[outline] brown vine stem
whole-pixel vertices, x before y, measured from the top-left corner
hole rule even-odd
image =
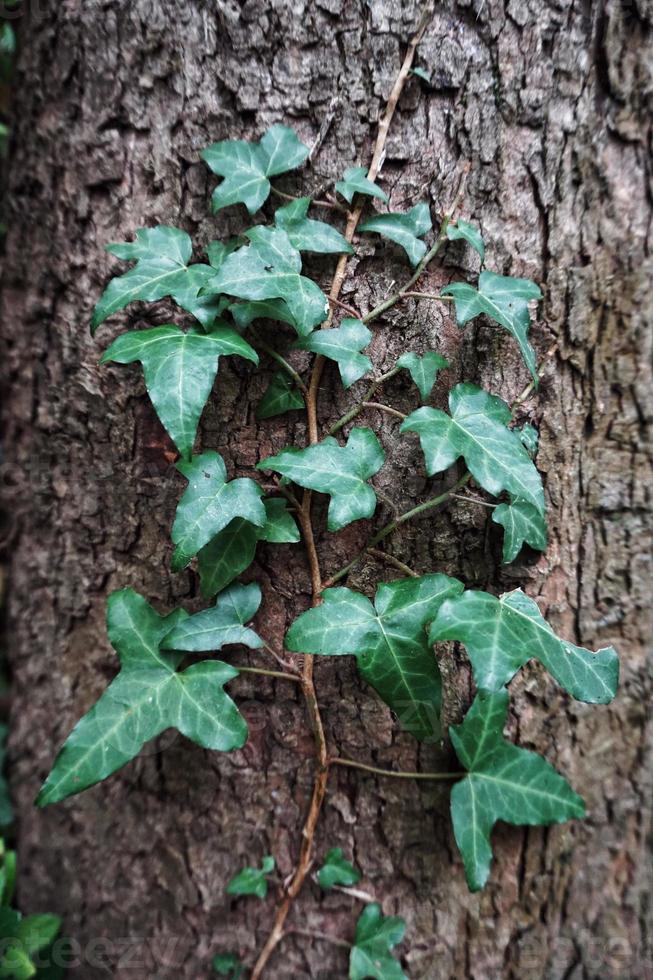
[[[388,770],[341,757],[333,757],[328,761],[332,765],[337,765],[359,769],[378,775],[397,778],[440,781],[447,781],[459,779],[465,776],[465,772],[426,772],[404,771]]]
[[[329,757],[313,677],[313,656],[306,655],[303,662],[302,687],[313,729],[317,752],[317,767],[309,809],[302,832],[302,840],[298,863],[285,895],[277,911],[272,929],[253,969],[251,980],[259,980],[274,950],[283,937],[285,923],[293,901],[299,892],[310,870],[314,835],[326,792],[329,769]],[[375,181],[383,161],[387,134],[399,100],[410,71],[417,47],[433,14],[433,7],[430,2],[422,15],[390,94],[384,113],[380,121],[368,177],[369,181]],[[311,493],[306,490],[298,517],[307,553],[312,589],[312,606],[321,603],[322,582],[311,517]],[[314,445],[319,441],[317,418],[319,385],[324,365],[324,358],[318,354],[315,360],[306,398],[309,444]],[[333,319],[333,301],[338,299],[345,277],[347,258],[345,253],[338,260],[329,294],[332,304],[322,329],[330,329]],[[345,233],[346,241],[352,242],[362,211],[362,205],[358,205],[348,215]]]
[[[372,547],[368,547],[368,554],[404,573],[408,577],[418,578],[420,574],[416,572],[405,563],[386,552]]]

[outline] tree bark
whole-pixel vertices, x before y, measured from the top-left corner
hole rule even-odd
[[[41,813],[31,803],[60,743],[115,673],[116,659],[104,632],[105,601],[111,590],[132,585],[162,610],[200,607],[195,576],[169,573],[171,519],[183,484],[136,368],[98,367],[99,352],[126,326],[181,320],[167,303],[130,308],[89,338],[90,310],[116,264],[102,248],[156,222],[184,227],[199,246],[247,227],[240,209],[209,214],[211,177],[197,151],[219,138],[257,138],[273,122],[292,124],[310,145],[328,117],[332,121],[310,167],[277,186],[318,190],[369,158],[377,120],[420,12],[416,0],[232,2],[34,0],[23,4],[2,287],[5,479],[9,533],[5,644],[12,671],[11,783],[18,813],[19,901],[24,911],[58,911],[82,952],[74,977],[100,977],[133,978],[209,976],[211,955],[232,948],[251,964],[275,916],[276,887],[264,902],[228,899],[224,884],[240,867],[272,852],[284,877],[293,870],[314,773],[314,746],[300,691],[286,683],[242,676],[231,687],[252,729],[244,750],[221,756],[167,735],[105,784]],[[520,417],[537,425],[551,529],[549,550],[501,567],[499,535],[484,509],[459,501],[396,532],[388,550],[420,572],[439,570],[495,592],[522,585],[566,638],[593,647],[615,643],[623,659],[620,691],[612,706],[576,704],[542,671],[530,666],[513,684],[510,735],[547,756],[587,800],[588,820],[546,829],[496,828],[492,879],[483,894],[469,895],[451,834],[446,787],[385,779],[342,769],[332,772],[315,854],[341,845],[365,873],[362,886],[408,924],[402,959],[410,978],[649,978],[653,969],[646,928],[652,905],[648,837],[651,815],[651,516],[651,256],[650,100],[653,65],[651,0],[451,0],[438,6],[418,53],[432,84],[411,77],[392,125],[381,180],[397,210],[429,197],[435,211],[447,207],[464,160],[472,164],[461,214],[481,224],[491,269],[541,282],[546,297],[532,337],[546,369],[540,392],[526,401]],[[512,340],[488,324],[459,330],[441,306],[411,299],[376,324],[371,356],[378,371],[389,369],[400,350],[436,348],[452,363],[435,390],[438,405],[456,379],[476,380],[511,402],[529,381]],[[451,762],[450,750],[419,745],[403,734],[346,657],[316,662],[316,685],[333,751],[384,767],[431,769]],[[234,360],[224,363],[201,429],[201,445],[223,453],[231,476],[251,475],[258,459],[307,437],[299,412],[260,424],[252,413],[273,364],[256,373]],[[310,583],[301,546],[264,546],[249,575],[265,588],[259,631],[278,643],[292,618],[309,604]],[[395,419],[370,413],[390,459],[376,484],[402,511],[433,492],[413,441],[399,437]],[[406,277],[406,264],[395,248],[364,238],[350,264],[342,299],[363,313]],[[307,882],[290,915],[289,926],[351,940],[359,902]],[[288,935],[267,972],[274,978],[345,976],[347,951],[319,940]],[[322,569],[327,577],[364,543],[373,525],[366,521],[327,537],[318,504]],[[447,719],[459,720],[472,691],[463,654],[446,653]],[[445,262],[424,279],[425,292],[477,268],[470,251],[450,245]],[[329,368],[322,382],[320,417],[325,427],[353,401]],[[365,592],[397,574],[369,558],[348,582]],[[409,411],[415,400],[407,379],[398,377],[387,388],[390,403]],[[326,288],[333,262],[308,263]],[[374,521],[390,519],[386,503]]]

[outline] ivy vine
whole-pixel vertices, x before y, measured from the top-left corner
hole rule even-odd
[[[130,588],[108,596],[107,633],[120,661],[120,672],[67,738],[37,798],[40,806],[57,802],[110,776],[164,729],[175,728],[204,748],[225,752],[244,746],[248,725],[225,688],[243,670],[297,683],[304,694],[316,744],[315,784],[294,875],[282,887],[273,927],[250,976],[258,980],[282,937],[288,913],[312,867],[315,833],[331,767],[341,765],[394,777],[451,781],[451,821],[470,889],[483,888],[491,871],[491,831],[497,820],[524,825],[551,824],[583,816],[584,802],[544,758],[511,743],[503,735],[509,704],[508,684],[528,660],[537,659],[570,695],[584,702],[607,703],[616,695],[619,662],[613,647],[592,652],[557,636],[534,601],[518,589],[502,596],[465,588],[463,582],[439,572],[418,575],[385,551],[379,555],[404,575],[379,585],[374,599],[337,583],[401,525],[473,486],[495,499],[491,519],[504,530],[503,560],[512,562],[525,544],[542,551],[548,543],[543,481],[536,467],[537,431],[515,423],[515,409],[538,385],[540,370],[529,337],[532,306],[543,297],[536,283],[485,269],[486,247],[478,227],[458,216],[467,170],[433,237],[430,204],[420,200],[404,213],[389,212],[387,196],[377,183],[387,132],[425,24],[421,25],[409,48],[381,121],[371,165],[349,168],[316,210],[346,219],[343,231],[307,215],[315,202],[276,191],[270,179],[302,166],[310,154],[291,128],[275,124],[257,143],[224,139],[200,154],[220,180],[212,195],[213,210],[241,203],[253,217],[273,193],[284,200],[269,223],[246,228],[238,239],[206,245],[206,262],[192,262],[192,242],[184,230],[165,226],[138,230],[134,242],[107,246],[114,257],[134,265],[110,281],[93,311],[92,331],[127,304],[169,297],[196,321],[188,330],[173,324],[126,332],[107,348],[100,363],[140,364],[153,407],[181,455],[177,468],[187,481],[171,530],[173,571],[197,562],[203,596],[215,604],[191,617],[182,608],[162,615]],[[447,641],[461,642],[471,663],[477,693],[463,722],[448,731],[462,771],[397,773],[330,755],[313,680],[314,656],[354,656],[361,676],[391,708],[402,727],[420,741],[441,739],[442,683],[433,645]],[[460,328],[479,316],[508,332],[520,350],[531,381],[515,405],[464,379],[449,390],[448,411],[426,404],[446,360],[435,350],[406,351],[385,374],[376,376],[367,348],[373,336],[369,326],[402,299],[425,297],[452,305]],[[193,453],[200,416],[212,392],[221,356],[236,356],[257,366],[260,353],[272,358],[278,367],[257,409],[259,420],[306,409],[309,445],[291,445],[258,463],[267,483],[253,477],[230,479],[223,458],[211,449]],[[419,439],[427,475],[450,473],[449,489],[399,515],[372,536],[364,551],[326,577],[315,545],[311,492],[328,495],[328,531],[374,516],[378,502],[372,479],[389,462],[377,434],[367,425],[343,430],[370,408],[398,418],[402,436]],[[284,640],[264,641],[249,625],[262,604],[259,586],[235,581],[252,562],[259,541],[292,543],[302,537],[308,554],[314,604],[293,622]],[[403,939],[404,921],[383,915],[379,904],[355,888],[361,873],[334,847],[324,857],[316,880],[323,889],[340,888],[365,902],[352,942],[322,936],[350,949],[349,978],[395,980],[405,975],[392,950]],[[404,250],[410,267],[404,285],[364,316],[338,299],[356,233],[387,239]],[[450,241],[463,241],[479,255],[483,267],[477,283],[452,282],[437,295],[417,291],[420,278]],[[324,359],[336,363],[345,390],[367,376],[368,390],[325,432],[318,431],[317,404]],[[282,351],[263,342],[251,325],[261,319],[278,321],[295,331],[291,347],[316,354],[309,377],[299,374]],[[239,667],[211,658],[183,666],[186,654],[220,650],[235,643],[273,655],[282,669]],[[372,399],[401,369],[409,372],[422,404],[406,417],[392,406]],[[243,868],[226,887],[230,896],[265,896],[276,861],[266,854],[260,866]],[[329,295],[303,272],[302,252],[339,254]],[[241,977],[244,968],[233,952],[214,958],[216,973]]]

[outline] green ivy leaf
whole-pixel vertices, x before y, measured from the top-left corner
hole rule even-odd
[[[366,482],[379,471],[385,461],[385,454],[375,434],[369,428],[353,428],[344,447],[339,445],[335,438],[327,437],[318,444],[303,449],[289,448],[260,462],[257,467],[264,470],[274,470],[303,487],[331,495],[328,513],[328,530],[337,531],[358,519],[372,517],[376,507],[376,496],[372,487]]]
[[[192,252],[192,242],[187,233],[177,228],[166,226],[158,226],[153,228],[139,229],[136,233],[136,242],[130,243],[110,244],[106,250],[125,261],[136,261],[136,265],[124,274],[111,280],[94,309],[91,324],[91,334],[111,315],[134,301],[154,301],[170,296],[181,306],[193,314],[205,325],[213,321],[215,315],[211,308],[206,308],[204,299],[199,299],[199,293],[214,276],[216,272],[210,266],[200,263],[189,265]]]
[[[139,360],[142,364],[147,391],[159,418],[183,457],[190,457],[202,412],[211,392],[218,369],[219,356],[236,354],[258,364],[258,356],[251,346],[232,329],[225,325],[213,330],[210,335],[198,333],[185,333],[172,324],[142,330],[129,332],[118,337],[102,356],[101,363],[113,361],[124,365]]]
[[[503,551],[502,558],[504,563],[511,562],[517,557],[525,542],[536,550],[543,551],[547,549],[548,539],[546,521],[540,512],[528,502],[515,498],[510,504],[501,504],[495,508],[492,514],[493,522],[504,527]]]
[[[259,226],[247,232],[252,244],[240,248],[227,257],[207,288],[214,292],[224,293],[243,299],[256,301],[276,299],[284,299],[296,330],[300,336],[306,335],[328,315],[328,305],[326,297],[313,281],[301,275],[301,255],[292,245],[285,231]]]
[[[388,202],[388,198],[384,191],[376,184],[368,179],[367,174],[367,169],[363,167],[350,167],[345,170],[342,181],[337,182],[335,185],[336,190],[351,204],[356,193],[362,194],[368,196],[376,197],[386,203]]]
[[[403,939],[405,931],[405,921],[399,917],[383,916],[380,904],[372,903],[365,907],[358,920],[354,943],[350,953],[349,980],[365,980],[369,978],[376,980],[407,980],[399,962],[393,958],[391,951]]]
[[[450,728],[451,739],[458,758],[468,772],[467,776],[453,787],[451,798],[451,813],[455,838],[464,862],[467,881],[472,892],[481,889],[488,879],[492,856],[490,837],[493,826],[499,820],[515,825],[546,825],[584,816],[584,803],[559,773],[541,756],[511,744],[502,735],[508,709],[508,694],[505,689],[492,693],[480,690],[462,724]]]
[[[120,659],[121,670],[97,702],[73,729],[56,758],[51,772],[41,789],[36,802],[42,807],[77,793],[105,779],[136,756],[144,744],[169,728],[175,728],[202,747],[224,751],[242,747],[247,737],[247,726],[236,706],[223,690],[224,684],[238,675],[237,669],[219,661],[197,663],[178,673],[181,655],[160,652],[163,638],[187,615],[182,609],[162,618],[136,591],[126,589],[109,595],[107,610],[108,636]]]
[[[518,670],[532,658],[537,659],[574,698],[588,703],[608,703],[614,698],[617,689],[619,666],[617,652],[611,647],[599,649],[596,653],[558,638],[542,616],[536,602],[517,589],[498,598],[486,592],[469,590],[447,601],[440,608],[431,628],[430,643],[453,639],[464,644],[471,662],[477,687],[496,692],[509,682]]]
[[[318,870],[317,879],[320,887],[326,891],[337,885],[349,887],[358,883],[361,878],[361,874],[350,862],[345,859],[341,848],[332,848],[326,855],[323,866]]]
[[[423,68],[419,67],[411,69],[411,74],[421,79],[430,85],[431,79],[430,74]]]
[[[254,558],[258,541],[262,540],[272,543],[297,543],[300,538],[299,531],[293,517],[287,510],[285,500],[278,498],[269,498],[264,501],[266,513],[266,521],[263,527],[257,527],[248,521],[239,518],[232,520],[228,526],[214,537],[198,554],[198,566],[202,594],[206,597],[210,597],[218,593],[228,585],[251,564]]]
[[[240,644],[255,650],[265,645],[255,631],[245,625],[256,615],[262,599],[260,587],[255,583],[244,585],[236,583],[218,595],[214,606],[182,620],[174,626],[161,643],[161,649],[194,652],[222,649],[225,645]]]
[[[6,741],[8,733],[8,727],[4,724],[0,724],[0,827],[5,827],[11,824],[13,820],[13,808],[7,780],[5,775],[6,745]],[[2,887],[0,887],[0,897],[2,893]],[[0,856],[3,851],[0,849]],[[0,838],[0,847],[2,843]]]
[[[326,330],[317,330],[294,344],[293,347],[314,352],[335,361],[338,365],[343,387],[348,388],[373,368],[369,358],[359,352],[371,343],[373,335],[363,322],[354,318],[344,318],[339,327]]]
[[[532,280],[502,276],[485,270],[480,276],[478,290],[466,283],[453,283],[440,291],[443,296],[449,295],[454,297],[455,302],[457,322],[461,327],[478,315],[484,314],[504,327],[517,342],[525,362],[533,378],[535,385],[539,383],[535,353],[528,339],[530,324],[529,301],[542,300],[542,294],[538,286]]]
[[[346,588],[326,589],[322,595],[322,604],[301,614],[291,626],[286,638],[287,649],[294,652],[323,655],[356,655],[358,670],[397,715],[402,726],[419,740],[436,740],[440,735],[441,678],[437,663],[427,639],[425,628],[436,616],[442,603],[463,590],[462,582],[444,575],[436,574],[382,584],[378,587],[374,606],[366,597]]]
[[[421,356],[413,352],[402,354],[397,361],[397,366],[407,370],[420,393],[423,402],[426,402],[434,386],[439,372],[449,367],[449,362],[443,357],[434,351],[427,351]]]
[[[286,232],[293,247],[299,251],[304,251],[324,254],[335,253],[353,254],[354,250],[341,233],[327,223],[308,218],[307,214],[311,201],[310,197],[302,197],[275,211],[275,225]]]
[[[260,899],[265,899],[268,889],[268,882],[266,876],[272,873],[275,868],[275,861],[273,857],[268,855],[263,858],[260,869],[249,867],[243,869],[229,881],[226,890],[227,894],[235,896],[242,896],[253,895]]]
[[[479,230],[476,226],[462,219],[458,219],[455,224],[447,224],[447,236],[449,240],[464,240],[479,254],[482,263],[484,260],[485,249],[483,239]]]
[[[267,388],[256,409],[256,418],[261,419],[272,418],[291,410],[304,409],[304,399],[302,394],[295,386],[294,382],[283,369],[279,369],[273,375]]]
[[[213,969],[218,975],[230,977],[234,980],[240,980],[244,975],[244,968],[236,954],[231,953],[219,954],[213,957],[212,964]]]
[[[54,941],[60,931],[61,919],[54,915],[40,914],[23,917],[20,912],[6,907],[0,909],[0,978],[11,980],[26,980],[40,976],[42,972],[37,965],[43,953]]]
[[[532,459],[537,455],[539,440],[539,434],[537,428],[525,422],[521,427],[515,427],[514,431],[517,433],[522,443],[527,450]]]
[[[290,312],[286,303],[280,299],[265,300],[234,303],[230,305],[229,311],[239,329],[244,330],[256,319],[266,319],[280,321],[288,324],[296,330],[296,323]]]
[[[16,879],[16,855],[15,851],[6,848],[5,841],[0,837],[0,907],[5,906],[9,906],[13,897]]]
[[[268,198],[271,188],[269,178],[299,167],[307,158],[309,150],[289,127],[277,124],[271,127],[258,143],[239,140],[227,140],[213,143],[199,154],[213,172],[225,178],[212,194],[212,207],[214,212],[229,205],[242,202],[250,214],[254,214]]]
[[[262,492],[259,486],[248,477],[227,481],[225,466],[221,456],[213,451],[208,451],[193,457],[191,461],[177,463],[177,469],[190,482],[178,505],[172,531],[172,541],[176,546],[172,560],[173,571],[180,571],[189,564],[193,556],[236,517],[240,517],[261,528],[266,522],[266,511],[260,499]]]
[[[510,407],[499,398],[470,383],[465,382],[454,386],[449,395],[450,416],[438,409],[423,407],[414,412],[402,423],[401,431],[416,432],[419,436],[428,474],[432,475],[446,469],[462,456],[476,481],[489,492],[496,496],[505,491],[531,504],[540,514],[544,514],[545,506],[541,477],[517,435],[507,426],[511,419]]]
[[[375,232],[400,245],[406,253],[412,266],[416,267],[426,252],[427,248],[421,237],[431,231],[432,225],[429,208],[426,203],[420,203],[405,213],[393,213],[379,214],[367,219],[359,225],[359,231]]]
[[[228,255],[232,253],[240,244],[238,238],[233,238],[225,242],[215,240],[207,244],[205,251],[209,260],[211,267],[217,271],[221,266]]]

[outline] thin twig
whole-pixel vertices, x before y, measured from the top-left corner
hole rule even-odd
[[[349,314],[355,318],[360,319],[360,314],[355,310],[351,307],[337,298],[329,296],[328,301],[333,304],[349,313]]]
[[[328,942],[341,948],[347,949],[351,949],[351,943],[322,932],[310,930],[305,930],[294,926],[285,931],[285,935],[297,935],[311,939]]]
[[[454,493],[450,494],[451,498],[459,499],[459,500],[479,505],[491,509],[495,509],[498,505],[488,502],[474,496]]]
[[[471,474],[467,471],[450,489],[420,504],[401,515],[374,534],[359,554],[328,579],[324,584],[324,588],[330,587],[346,575],[356,566],[369,550],[377,545],[400,526],[415,517],[444,503],[457,490],[466,484],[471,478]]]
[[[364,902],[367,903],[375,902],[377,899],[371,894],[360,889],[336,885],[331,885],[332,890],[337,891]]]
[[[347,209],[336,202],[332,201],[315,199],[311,198],[311,205],[347,213]],[[296,196],[279,190],[273,186],[271,186],[271,190],[274,195],[284,200],[292,202],[302,199]]]
[[[372,397],[383,383],[397,374],[402,368],[395,367],[371,383],[362,400],[357,403],[332,425],[328,432],[329,435],[333,435],[349,422],[353,420],[363,409],[365,405]]]
[[[533,378],[526,386],[520,394],[511,405],[511,411],[514,416],[515,411],[529,396],[536,386],[536,382]],[[537,372],[538,382],[542,377],[546,369],[548,360],[558,350],[558,345],[556,341],[546,353],[542,362]]]
[[[302,683],[302,679],[298,674],[285,672],[275,671],[267,669],[244,666],[236,664],[233,666],[241,673],[249,673],[262,675],[290,681],[298,683]]]
[[[388,770],[341,757],[332,757],[329,761],[329,765],[338,765],[360,769],[378,775],[397,778],[410,779],[442,781],[446,781],[460,779],[466,774],[462,772],[455,772],[451,773],[443,772],[417,772]]]
[[[381,403],[370,401],[366,401],[362,402],[362,408],[369,408],[378,410],[403,420],[407,418],[406,414],[396,409]]]
[[[409,577],[419,577],[418,573],[416,572],[405,563],[386,552],[372,547],[373,548],[368,548],[368,554],[394,567]]]
[[[266,353],[287,372],[304,395],[308,395],[308,387],[295,369],[290,365],[288,361],[273,348],[260,338],[258,334],[252,332],[253,339],[259,348]]]
[[[437,301],[450,302],[454,302],[454,297],[428,293],[424,292],[406,290],[401,293],[401,298],[407,298],[405,297],[427,299]]]
[[[264,640],[264,647],[267,651],[284,669],[298,677],[300,676],[294,665],[287,661],[280,655]]]
[[[415,285],[432,260],[436,257],[447,239],[447,229],[452,217],[459,206],[464,194],[467,176],[471,167],[471,163],[465,163],[457,191],[449,208],[443,215],[438,234],[434,244],[421,260],[410,279],[396,292],[388,297],[362,318],[364,323],[369,323],[392,307],[411,291],[411,287]]]

